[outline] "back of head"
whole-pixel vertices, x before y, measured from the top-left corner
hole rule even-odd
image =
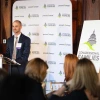
[[[78,62],[78,57],[76,55],[72,54],[67,54],[65,57],[64,66],[65,76],[65,80],[68,81],[71,79],[72,79],[73,74],[76,66],[77,60]]]
[[[26,67],[25,71],[25,75],[26,74],[32,78],[39,82],[42,82],[46,76],[46,72],[48,68],[48,66],[45,61],[40,58],[35,58],[30,61],[29,62]]]
[[[0,91],[0,100],[34,100],[32,99],[37,100],[44,100],[44,97],[42,89],[41,84],[35,81],[31,78],[27,77],[29,76],[19,75],[11,75],[7,76],[3,83],[3,84]]]
[[[74,90],[85,89],[89,90],[92,95],[95,96],[97,95],[97,90],[98,78],[94,65],[89,59],[85,58],[81,59],[80,59],[77,64],[76,67],[75,73],[74,73],[71,86],[70,87],[71,90]]]

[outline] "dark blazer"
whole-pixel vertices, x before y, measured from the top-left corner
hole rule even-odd
[[[81,90],[77,90],[73,91],[65,96],[59,97],[55,95],[53,95],[47,100],[88,100],[88,99],[83,89]]]
[[[27,77],[29,76],[23,76],[25,75],[21,76],[22,75],[18,76],[10,75],[4,79],[1,86],[0,91],[0,100],[46,100],[45,96],[44,96],[42,88],[41,83],[39,83],[35,80],[31,78]]]
[[[28,61],[28,59],[30,51],[30,42],[31,44],[30,38],[21,33],[18,43],[22,43],[22,44],[20,49],[17,49],[16,60],[16,61],[22,65],[18,66],[12,66],[12,73],[17,73],[18,72],[22,74],[24,73],[25,68]],[[12,59],[13,50],[14,42],[14,36],[13,36],[9,38],[8,37],[7,44],[6,53],[3,55],[5,56],[11,59]]]

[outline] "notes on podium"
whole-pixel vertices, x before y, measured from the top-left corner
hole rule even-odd
[[[0,57],[0,68],[2,68],[2,57]]]

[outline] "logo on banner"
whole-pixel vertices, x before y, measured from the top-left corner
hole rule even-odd
[[[62,13],[62,17],[70,17],[70,14],[68,14],[64,13],[63,15]]]
[[[47,9],[45,8],[49,7],[47,8],[51,7],[55,7],[55,4],[46,4],[48,5],[44,4],[43,8]]]
[[[26,6],[16,6],[15,8],[16,10],[21,9],[26,9]]]
[[[32,33],[30,32],[29,31],[28,36],[39,36],[39,33],[35,32],[37,33]]]
[[[59,12],[58,17],[61,18],[61,14]]]
[[[44,26],[44,27],[51,26],[56,26],[56,24],[54,23],[47,23],[49,24],[45,23]]]
[[[54,42],[47,42],[49,43],[45,42],[44,44],[45,46],[50,45],[55,46],[57,44]]]
[[[70,17],[70,14],[64,13],[63,14],[59,13],[58,16],[59,18],[64,17]]]
[[[62,52],[64,53],[60,52],[59,51],[59,56],[65,55],[64,56],[68,54],[68,52]]]
[[[46,4],[45,3],[43,7],[46,8]]]
[[[84,57],[94,61],[99,61],[99,54],[100,56],[99,52],[94,52],[84,51],[86,52],[82,51],[79,51],[78,56],[79,59],[85,58]]]
[[[39,17],[39,14],[30,14],[29,13],[28,18],[35,17]]]
[[[47,27],[47,24],[45,22],[44,26]]]
[[[62,56],[62,54],[63,53],[59,52],[59,56]]]
[[[47,46],[47,42],[45,42],[44,45]]]
[[[55,46],[57,44],[54,42],[48,42],[48,45],[51,45]]]
[[[81,59],[79,58],[84,58],[84,57],[94,61],[98,61],[99,59],[99,54],[100,56],[99,52],[95,52],[95,48],[94,45],[96,45],[96,40],[95,29],[92,34],[90,36],[87,42],[84,42],[84,46],[85,44],[88,48],[88,50],[84,51],[80,50],[78,54],[78,58]]]
[[[61,37],[63,36],[66,37],[64,36],[71,37],[71,34],[69,33],[59,33],[58,36]]]
[[[17,5],[15,9],[18,10],[18,6]]]
[[[63,74],[61,70],[59,73],[60,76]]]
[[[94,51],[93,45],[97,44],[96,43],[96,39],[95,30],[94,30],[92,35],[90,37],[87,42],[83,43],[89,47],[89,49]]]

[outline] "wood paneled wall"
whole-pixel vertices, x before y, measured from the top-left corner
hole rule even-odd
[[[3,39],[6,39],[10,37],[11,35],[11,28],[12,24],[11,26],[12,22],[11,24],[12,20],[11,22],[12,16],[12,5],[15,0],[0,0],[0,45],[1,49],[0,47],[0,53],[4,53],[6,48],[6,44],[4,42],[3,44]]]
[[[11,26],[12,22],[11,24],[12,20],[11,21],[12,17],[12,5],[14,1],[15,0],[0,0],[0,53],[4,53],[6,50],[6,43],[3,43],[3,39],[6,39],[7,41],[7,37],[8,39],[11,35],[11,28],[12,24]],[[8,72],[8,65],[4,64],[6,65],[3,65],[3,69],[4,67]]]
[[[100,0],[84,0],[84,5],[83,3],[84,9],[83,8],[84,13],[83,16],[84,20],[99,20],[100,18]]]
[[[73,53],[76,54],[77,54],[78,47],[81,33],[83,22],[83,9],[82,11],[83,7],[83,0],[71,0],[72,4],[72,18],[73,26],[72,30],[73,34]]]

